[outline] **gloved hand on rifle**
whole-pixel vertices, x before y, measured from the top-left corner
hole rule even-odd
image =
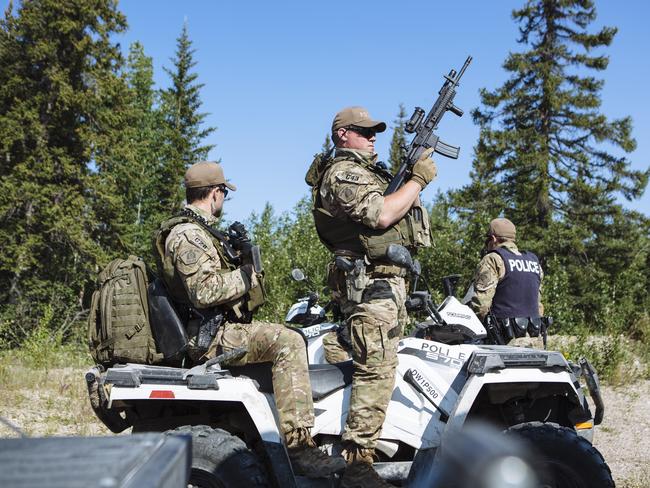
[[[411,180],[417,182],[423,190],[437,175],[437,167],[435,163],[430,157],[434,150],[432,147],[423,152],[418,160],[413,167],[412,172]]]

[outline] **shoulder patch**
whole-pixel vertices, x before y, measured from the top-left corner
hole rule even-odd
[[[188,235],[188,240],[196,245],[205,251],[207,251],[209,246],[207,244],[202,236],[196,233],[191,234],[193,235]]]
[[[189,249],[182,251],[178,258],[186,265],[191,265],[196,263],[199,259],[199,252],[193,249]]]
[[[337,182],[342,183],[348,183],[360,185],[372,183],[369,177],[361,172],[343,170],[337,172],[334,176]]]
[[[354,182],[358,182],[360,178],[361,177],[357,174],[356,174],[348,172],[345,172],[342,178],[344,181]]]

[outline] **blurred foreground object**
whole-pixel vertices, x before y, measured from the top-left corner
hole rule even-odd
[[[533,459],[530,449],[518,438],[506,436],[499,430],[487,424],[475,423],[453,433],[447,437],[432,462],[411,471],[417,473],[407,485],[411,488],[427,487],[438,488],[535,488],[539,487],[532,465]]]
[[[191,463],[191,438],[187,436],[167,436],[159,434],[140,434],[125,436],[103,437],[67,437],[0,439],[0,486],[4,488],[176,488],[186,487],[189,479]]]

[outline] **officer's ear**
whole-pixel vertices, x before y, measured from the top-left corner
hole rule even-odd
[[[337,129],[336,134],[337,144],[340,143],[347,141],[347,135],[348,129],[344,128],[341,128]]]

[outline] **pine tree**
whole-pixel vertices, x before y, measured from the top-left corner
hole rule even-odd
[[[203,127],[203,122],[208,114],[200,112],[201,106],[200,91],[204,85],[196,82],[198,77],[192,70],[196,65],[192,43],[189,37],[187,24],[184,24],[181,34],[177,40],[176,57],[172,59],[173,69],[165,68],[165,72],[171,77],[172,86],[162,92],[162,106],[166,130],[166,145],[167,149],[159,175],[159,185],[161,212],[166,215],[180,208],[184,197],[184,193],[181,184],[183,174],[190,165],[207,157],[214,145],[204,144],[204,139],[217,129],[213,127]]]
[[[331,141],[331,136],[328,134],[326,134],[321,150],[321,153],[326,154],[327,154],[332,150],[333,146],[332,139]]]
[[[0,240],[3,244],[0,256],[0,301],[4,320],[11,320],[15,329],[25,333],[42,317],[54,317],[58,327],[69,326],[70,318],[78,311],[84,287],[95,264],[106,256],[100,243],[113,239],[115,229],[97,218],[97,209],[111,207],[110,202],[103,201],[91,167],[99,162],[111,136],[119,127],[124,85],[116,74],[121,62],[120,48],[111,41],[111,36],[126,29],[125,19],[112,0],[83,1],[30,0],[22,2],[16,12],[9,8],[0,26],[0,56],[2,67],[0,78],[0,152],[2,159],[0,186]]]
[[[481,151],[476,157],[491,165],[487,172],[498,176],[509,214],[519,222],[528,224],[538,239],[556,217],[574,218],[579,211],[569,196],[576,184],[593,188],[592,195],[623,196],[630,199],[638,198],[647,184],[648,172],[634,171],[625,157],[611,154],[602,146],[606,144],[629,153],[637,146],[631,135],[632,123],[630,117],[609,121],[600,113],[602,81],[590,75],[589,71],[604,71],[608,64],[608,57],[593,51],[611,44],[617,30],[606,26],[595,33],[589,33],[588,27],[597,17],[592,0],[529,0],[522,9],[513,12],[513,17],[520,25],[520,43],[530,47],[529,51],[510,54],[503,66],[512,76],[503,86],[493,91],[481,90],[481,101],[485,108],[475,110],[472,117],[481,126]],[[616,211],[614,203],[610,204],[599,198],[593,198],[600,203],[597,210],[602,216]]]
[[[620,298],[625,292],[620,272],[635,261],[637,251],[628,246],[621,246],[619,241],[639,242],[638,229],[648,228],[644,216],[625,210],[616,200],[621,197],[631,200],[640,197],[646,187],[650,171],[634,171],[625,155],[636,147],[630,117],[609,121],[600,111],[603,82],[592,74],[606,70],[609,59],[601,50],[610,45],[617,32],[616,28],[604,27],[594,33],[588,28],[596,18],[596,11],[592,0],[528,0],[522,8],[513,12],[513,18],[519,25],[519,42],[529,50],[509,54],[503,66],[511,77],[500,87],[492,91],[481,89],[482,106],[473,112],[474,121],[480,126],[480,137],[476,149],[471,184],[452,195],[459,214],[467,218],[476,235],[489,218],[503,215],[517,223],[520,244],[540,253],[543,260],[552,258],[556,269],[566,276],[572,287],[555,296],[566,301],[582,322],[590,326],[614,320],[605,311],[610,303],[624,303]],[[613,293],[614,287],[619,296],[616,302]],[[552,269],[548,281],[554,281]],[[612,287],[600,286],[607,281]]]
[[[405,156],[405,148],[407,144],[406,138],[405,127],[407,120],[407,116],[404,105],[400,103],[397,118],[394,122],[393,134],[392,136],[389,157],[389,170],[394,174],[396,174]]]
[[[159,94],[154,88],[152,59],[145,54],[143,46],[137,42],[131,46],[127,62],[126,78],[132,94],[130,101],[129,123],[125,129],[125,141],[122,162],[118,178],[120,187],[128,189],[122,193],[127,213],[128,234],[124,236],[131,253],[146,257],[151,251],[151,233],[159,222],[158,205],[159,197],[156,191],[159,171],[163,155],[162,151],[164,139],[162,114],[159,108]]]

